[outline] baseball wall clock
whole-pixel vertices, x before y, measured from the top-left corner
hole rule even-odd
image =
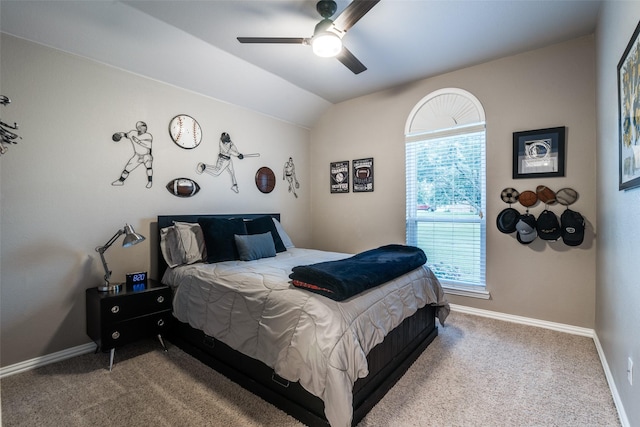
[[[169,132],[172,139],[179,147],[186,149],[192,149],[198,146],[202,139],[202,131],[200,125],[192,116],[181,114],[176,116],[170,121],[169,128]]]

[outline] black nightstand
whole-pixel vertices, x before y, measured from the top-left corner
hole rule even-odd
[[[109,371],[112,369],[115,349],[124,345],[148,336],[156,335],[166,352],[166,348],[162,336],[172,318],[171,288],[150,278],[144,287],[140,285],[128,286],[122,285],[120,292],[100,292],[95,288],[86,289],[86,307],[87,333],[98,345],[96,352],[100,350],[105,352],[110,351]]]

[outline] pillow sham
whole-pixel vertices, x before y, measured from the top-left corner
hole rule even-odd
[[[179,248],[174,225],[169,227],[165,227],[160,230],[160,246],[164,259],[168,266],[168,267],[173,268],[180,265]]]
[[[168,266],[172,268],[184,264],[190,264],[202,261],[206,258],[206,249],[203,232],[199,224],[195,223],[174,222],[174,226],[166,227],[160,230],[160,245],[163,256]]]
[[[183,263],[190,264],[203,261],[207,258],[203,231],[200,225],[196,223],[176,222],[174,224],[176,234],[180,244],[181,252]]]
[[[295,247],[292,241],[286,232],[281,224],[277,219],[272,217],[273,222],[285,248],[287,249]]]
[[[235,260],[239,259],[235,242],[234,235],[246,235],[247,231],[245,224],[242,218],[221,219],[222,218],[199,218],[198,221],[203,231],[205,244],[207,252],[207,262],[211,263],[216,262]]]
[[[245,261],[249,261],[276,256],[276,251],[274,242],[270,232],[265,232],[267,233],[248,235],[234,235],[234,237],[240,260]]]
[[[286,249],[280,236],[278,233],[274,223],[271,216],[266,215],[259,217],[246,221],[246,231],[248,232],[243,234],[260,234],[268,232],[271,232],[277,254],[278,253],[286,251]]]

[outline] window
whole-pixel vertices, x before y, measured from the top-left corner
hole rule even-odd
[[[409,116],[405,132],[406,154],[406,244],[420,247],[427,254],[427,264],[434,272],[448,292],[483,297],[488,297],[485,287],[486,222],[485,218],[486,192],[485,120],[482,106],[474,96],[463,90],[450,88],[433,92],[418,103]]]

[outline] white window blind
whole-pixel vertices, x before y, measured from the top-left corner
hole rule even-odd
[[[485,194],[485,137],[484,123],[406,136],[406,234],[407,244],[419,247],[427,254],[427,264],[444,284],[463,287],[485,287],[485,251],[486,247]]]

